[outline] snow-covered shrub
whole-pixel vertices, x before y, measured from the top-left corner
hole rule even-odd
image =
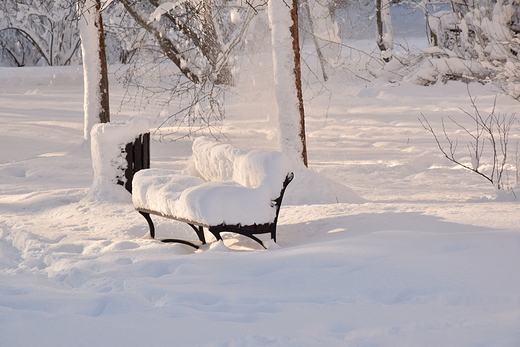
[[[414,83],[425,85],[453,79],[457,80],[487,82],[493,81],[507,93],[516,98],[520,97],[520,61],[518,55],[520,51],[520,8],[516,1],[498,0],[474,0],[465,2],[455,1],[450,2],[451,6],[450,10],[435,11],[431,1],[425,0],[420,3],[426,15],[431,37],[431,47],[400,59],[399,64],[392,67],[393,71]]]
[[[488,67],[481,61],[461,58],[448,51],[434,47],[430,47],[416,53],[411,53],[407,56],[403,57],[399,60],[394,62],[395,69],[401,73],[404,81],[426,86],[440,82],[444,83],[450,80],[459,80],[465,82],[485,82],[490,81],[490,76],[496,75],[496,71]]]

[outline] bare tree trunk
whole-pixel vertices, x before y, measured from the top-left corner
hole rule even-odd
[[[381,51],[387,50],[386,49],[385,45],[384,47],[383,38],[384,30],[383,26],[382,13],[382,0],[375,0],[376,21],[377,33],[377,37],[376,42],[380,50]]]
[[[100,0],[86,0],[83,8],[80,9],[81,20],[80,21],[80,30],[84,75],[84,112],[85,116],[84,137],[85,140],[90,140],[90,131],[95,123],[106,123],[110,121],[109,100],[108,70],[106,60],[104,33],[101,15],[101,9]]]
[[[213,19],[214,17],[212,7],[212,2],[208,1],[203,1],[201,10],[200,11],[200,20],[204,30],[200,38],[201,43],[200,43],[199,47],[204,55],[208,60],[216,74],[214,79],[216,84],[220,84],[233,85],[233,78],[230,66],[226,65],[218,66],[221,56],[223,52],[222,45],[219,40]],[[185,30],[187,36],[192,37],[197,35],[190,34],[190,30]],[[193,12],[197,10],[187,2],[186,6],[190,7]]]
[[[100,102],[101,110],[100,108],[99,118],[101,123],[106,123],[110,122],[109,95],[108,67],[107,64],[105,39],[103,23],[100,9],[100,0],[97,0],[97,9],[96,14],[98,19],[97,26],[98,30],[99,50],[99,61],[101,73],[100,80],[98,88],[100,92]]]
[[[375,0],[376,10],[376,15],[377,37],[376,42],[381,52],[381,56],[385,62],[389,62],[392,58],[393,41],[393,37],[391,21],[390,14],[390,2],[387,0]]]

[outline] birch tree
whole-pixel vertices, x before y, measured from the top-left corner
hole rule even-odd
[[[105,123],[110,122],[108,73],[105,50],[103,23],[101,15],[101,5],[100,0],[85,0],[83,4],[78,4],[78,8],[80,16],[80,30],[82,54],[83,58],[84,82],[84,138],[86,142],[90,142],[90,132],[94,124],[99,123]]]
[[[304,112],[303,96],[301,84],[300,55],[298,31],[297,1],[269,0],[268,5],[268,13],[271,30],[273,55],[274,74],[278,121],[279,141],[279,148],[281,152],[286,154],[296,162],[307,166],[307,159]]]
[[[254,12],[247,7],[238,5],[233,2],[192,0],[167,2],[155,0],[119,0],[135,21],[156,39],[157,44],[164,54],[178,67],[180,72],[193,83],[199,83],[203,80],[210,79],[213,83],[229,85],[233,83],[231,68],[229,63],[230,51],[238,45],[242,39],[248,24],[252,17]],[[239,8],[243,15],[230,15],[230,11]]]

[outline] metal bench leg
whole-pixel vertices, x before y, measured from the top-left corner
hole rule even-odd
[[[206,244],[205,236],[204,235],[204,231],[202,226],[198,226],[198,227],[193,224],[189,223],[187,223],[189,226],[193,228],[202,244]]]
[[[220,234],[220,231],[215,230],[211,227],[210,226],[209,230],[211,234],[215,237],[217,241],[221,241],[223,240]]]
[[[146,220],[148,222],[150,235],[153,240],[155,237],[155,228],[152,220],[149,213],[140,211],[138,211]]]

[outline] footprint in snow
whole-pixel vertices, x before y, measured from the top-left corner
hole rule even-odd
[[[124,250],[134,249],[139,248],[139,244],[129,241],[120,241],[122,242],[118,242],[114,243],[108,247],[107,246],[108,249],[117,251]]]
[[[55,252],[74,253],[82,253],[84,249],[84,247],[83,245],[73,244],[61,244],[63,245],[59,245],[56,247],[54,249]]]

